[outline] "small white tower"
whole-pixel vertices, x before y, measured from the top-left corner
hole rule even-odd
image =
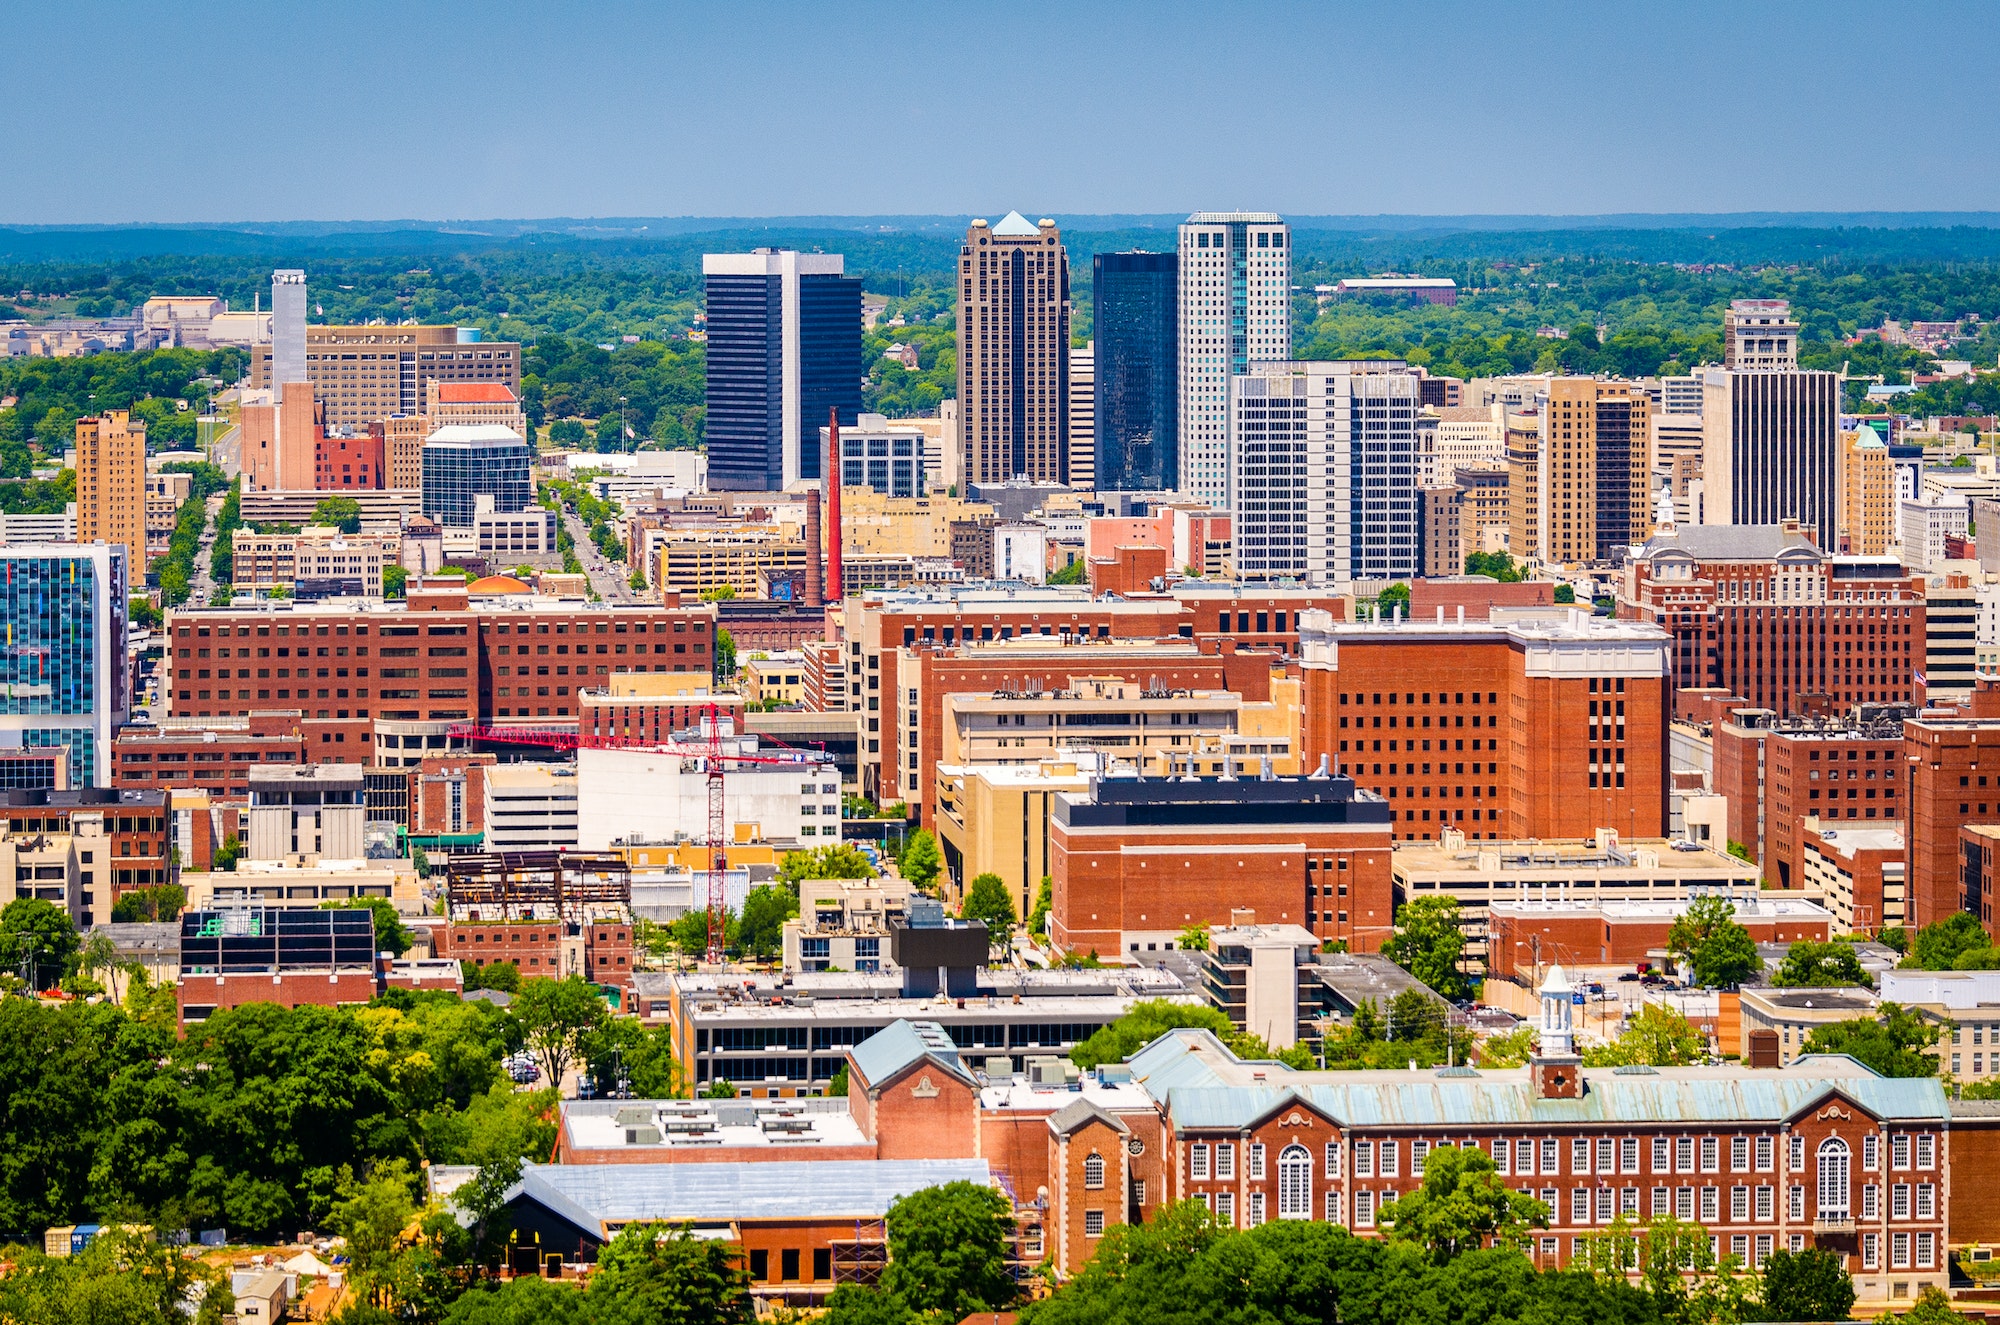
[[[1572,1011],[1574,989],[1560,965],[1556,964],[1551,969],[1539,991],[1541,1008],[1540,1051],[1543,1056],[1570,1057],[1574,1052]]]
[[[1537,1097],[1551,1099],[1578,1099],[1584,1094],[1584,1085],[1580,1058],[1575,1054],[1572,1016],[1574,988],[1558,963],[1553,966],[1540,990],[1541,1010],[1538,1051],[1530,1063],[1531,1081]]]

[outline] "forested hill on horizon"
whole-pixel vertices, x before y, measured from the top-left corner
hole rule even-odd
[[[954,267],[961,235],[957,228],[893,229],[896,218],[875,218],[876,228],[777,228],[759,223],[696,231],[480,234],[460,230],[311,227],[0,229],[0,320],[126,315],[152,295],[218,295],[243,310],[265,295],[274,266],[307,270],[312,322],[412,321],[469,326],[535,347],[524,362],[523,401],[536,424],[600,419],[624,398],[636,434],[664,445],[699,445],[704,434],[703,345],[688,336],[702,314],[701,254],[767,245],[839,252],[884,312],[861,346],[866,407],[897,417],[930,413],[956,390]],[[1952,354],[1989,370],[1905,402],[1944,415],[2000,410],[2000,225],[1588,227],[1465,228],[1325,228],[1294,219],[1294,353],[1301,358],[1398,357],[1456,377],[1548,370],[1642,377],[1720,360],[1722,312],[1732,298],[1787,298],[1802,322],[1801,361],[1903,383],[1930,358],[1871,339],[1849,344],[1856,332],[1894,321],[1979,319]],[[1071,264],[1074,344],[1087,343],[1092,327],[1091,256],[1098,251],[1172,248],[1174,218],[1058,218]],[[1320,304],[1313,286],[1386,271],[1452,277],[1461,289],[1455,308],[1373,298]],[[88,396],[13,386],[31,411],[0,411],[0,432],[50,437]],[[883,353],[898,342],[917,351],[914,371]],[[1117,228],[1089,228],[1104,219],[1133,222]],[[13,376],[55,372],[23,366]]]

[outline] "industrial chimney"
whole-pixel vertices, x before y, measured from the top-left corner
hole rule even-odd
[[[826,518],[828,525],[826,571],[824,593],[827,601],[836,604],[843,600],[841,491],[842,479],[840,429],[837,407],[829,406],[828,451],[823,468],[823,486],[827,496]]]

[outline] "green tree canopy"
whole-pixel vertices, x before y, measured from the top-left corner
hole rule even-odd
[[[1610,1044],[1586,1048],[1582,1055],[1587,1066],[1649,1065],[1654,1066],[1685,1066],[1704,1062],[1708,1049],[1707,1038],[1678,1011],[1660,1004],[1645,1003],[1631,1019],[1629,1026]]]
[[[1131,1009],[1109,1025],[1101,1027],[1071,1051],[1072,1060],[1086,1070],[1104,1063],[1120,1063],[1169,1030],[1189,1027],[1209,1030],[1226,1042],[1235,1034],[1235,1027],[1222,1012],[1205,1004],[1178,1003],[1165,1000],[1144,1000],[1134,1004]]]
[[[647,1028],[632,1016],[609,1017],[579,1036],[577,1053],[602,1094],[610,1090],[622,1072],[633,1098],[668,1098],[682,1094],[681,1077],[671,1049],[671,1035],[668,1027]]]
[[[1470,998],[1474,984],[1459,967],[1465,943],[1457,900],[1447,896],[1420,897],[1403,905],[1396,914],[1396,932],[1382,946],[1382,953],[1448,1001]]]
[[[968,888],[961,907],[962,919],[984,921],[995,942],[1004,941],[1016,920],[1015,904],[1011,893],[999,875],[983,872],[974,878]]]
[[[1777,1322],[1839,1321],[1847,1319],[1856,1299],[1854,1285],[1838,1254],[1823,1247],[1811,1247],[1795,1252],[1780,1247],[1765,1260],[1762,1273],[1761,1309],[1756,1312],[1756,1320]]]
[[[813,848],[788,852],[781,859],[777,877],[779,882],[791,886],[794,890],[803,879],[866,879],[875,877],[875,872],[864,855],[854,846],[845,842]]]
[[[1711,894],[1696,898],[1670,928],[1667,947],[1689,965],[1695,984],[1705,987],[1733,988],[1749,978],[1760,966],[1754,943],[1747,930],[1735,920],[1735,906],[1727,897]]]
[[[24,979],[32,977],[33,987],[44,990],[55,987],[72,973],[80,946],[79,934],[67,911],[51,902],[33,898],[16,898],[0,910],[0,962]]]
[[[727,1241],[696,1237],[691,1227],[640,1223],[628,1225],[602,1248],[586,1293],[589,1325],[747,1325],[753,1315],[748,1278],[739,1249]]]
[[[1000,1309],[1013,1303],[1017,1293],[1007,1266],[1007,1251],[1013,1213],[1006,1195],[991,1187],[961,1180],[916,1191],[891,1203],[886,1216],[890,1261],[881,1286],[916,1311],[941,1313],[943,1319],[957,1321],[970,1313]]]
[[[899,863],[900,874],[914,887],[927,893],[931,890],[943,866],[942,856],[935,836],[929,829],[919,828],[910,833],[905,840]]]
[[[800,914],[800,901],[796,888],[777,884],[755,887],[746,896],[737,929],[737,945],[747,955],[763,958],[775,956],[781,948],[784,922]]]
[[[598,991],[580,977],[572,976],[564,979],[534,978],[523,982],[511,1001],[509,1010],[519,1022],[527,1047],[537,1056],[549,1085],[559,1087],[566,1069],[573,1060],[580,1037],[599,1025],[609,1011]]]
[[[1810,987],[1867,986],[1873,985],[1861,965],[1853,943],[1837,941],[1822,942],[1798,941],[1790,946],[1773,979],[1774,985],[1790,987]]]
[[[1899,964],[1904,968],[1938,971],[1953,969],[1960,958],[1990,947],[1992,943],[1978,917],[1966,912],[1956,912],[1918,930],[1909,955]]]
[[[1882,1002],[1874,1018],[1863,1018],[1819,1026],[1805,1039],[1804,1053],[1848,1054],[1885,1077],[1926,1077],[1937,1075],[1937,1057],[1925,1051],[1937,1044],[1943,1027],[1894,1002]]]
[[[361,509],[358,501],[353,497],[344,495],[333,495],[320,500],[315,507],[309,523],[316,526],[329,526],[347,534],[359,533],[361,525]]]
[[[1382,1206],[1378,1217],[1393,1239],[1422,1246],[1440,1263],[1492,1243],[1516,1248],[1524,1245],[1532,1230],[1548,1228],[1550,1212],[1541,1202],[1513,1190],[1498,1176],[1493,1159],[1484,1149],[1443,1146],[1431,1150],[1424,1161],[1422,1185],[1415,1190]]]

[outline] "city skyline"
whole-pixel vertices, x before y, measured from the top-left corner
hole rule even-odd
[[[1466,4],[1437,6],[1415,30],[1383,6],[1253,7],[1239,14],[1241,30],[1273,39],[1218,44],[1194,6],[1117,7],[1080,22],[1073,12],[1018,10],[1004,26],[946,8],[869,20],[784,2],[761,7],[761,26],[728,9],[611,7],[580,24],[501,4],[470,25],[451,7],[395,15],[367,2],[330,14],[222,6],[194,19],[118,2],[82,22],[73,10],[42,6],[14,15],[18,45],[44,54],[17,74],[23,100],[69,107],[10,145],[0,223],[49,224],[384,217],[876,214],[956,211],[989,198],[1032,199],[1039,215],[1258,206],[1293,215],[1711,212],[1844,208],[1859,202],[1847,172],[1872,158],[1898,161],[1897,201],[1928,211],[1988,207],[2000,165],[1986,150],[1997,113],[1974,98],[1911,153],[1911,126],[1893,116],[1824,111],[1805,91],[1854,64],[1858,86],[1904,87],[1950,76],[1937,59],[1939,32],[1967,69],[1994,55],[2000,34],[1981,5],[1948,5],[1909,25],[1866,3],[1545,14],[1535,24]],[[1301,172],[1290,167],[1292,133],[1243,136],[1227,118],[1187,116],[1186,101],[1284,77],[1267,52],[1338,52],[1391,33],[1412,58],[1345,61],[1341,78],[1312,78],[1300,60],[1288,85],[1291,126],[1408,150],[1376,151],[1367,172]],[[86,63],[99,67],[205,69],[249,87],[301,73],[219,135],[205,98],[168,97],[134,118],[113,98],[78,103],[60,73]],[[390,88],[428,130],[379,140],[325,135],[356,82]],[[857,115],[819,115],[800,91],[828,78],[859,87],[895,133],[857,133]],[[1015,107],[1003,117],[953,115],[952,103]],[[1050,22],[1067,29],[1064,60],[1047,57]],[[1760,90],[1754,120],[1727,88]],[[1659,169],[1631,170],[1632,154],[1658,153]],[[317,144],[309,171],[294,152],[301,141]],[[952,58],[977,40],[980,60]]]

